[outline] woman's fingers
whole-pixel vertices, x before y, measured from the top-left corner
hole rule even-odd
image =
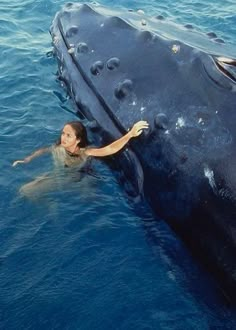
[[[135,124],[138,130],[139,129],[144,129],[149,127],[149,126],[148,122],[144,121],[140,121]]]
[[[145,129],[149,127],[149,125],[147,121],[140,121],[136,123],[135,123],[132,129],[133,136],[138,136],[142,133],[143,129]]]
[[[14,161],[12,165],[13,167],[20,163],[24,163],[24,160],[16,160],[18,161]]]
[[[148,127],[149,125],[147,121],[139,121],[138,123],[144,126]]]

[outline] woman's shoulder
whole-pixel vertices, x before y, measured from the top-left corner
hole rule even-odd
[[[96,148],[94,147],[96,146],[91,145],[89,146],[88,146],[84,148],[82,148],[80,149],[82,153],[88,157],[91,156],[90,151],[91,151]]]
[[[91,148],[89,147],[83,147],[85,148],[80,148],[79,153],[79,154],[84,157],[88,157],[89,155],[88,150]]]
[[[54,144],[50,146],[50,147],[52,154],[65,154],[65,149],[60,145]]]

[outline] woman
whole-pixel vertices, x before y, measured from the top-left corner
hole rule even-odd
[[[73,121],[66,124],[63,129],[59,141],[55,145],[37,150],[22,160],[17,160],[13,162],[13,167],[21,163],[28,163],[33,159],[45,153],[51,152],[57,166],[64,167],[80,167],[84,165],[88,157],[102,157],[111,155],[116,153],[126,145],[131,138],[139,136],[143,130],[149,127],[148,123],[145,121],[140,121],[134,124],[131,130],[123,136],[107,146],[99,148],[89,147],[88,144],[86,128],[78,121]],[[24,194],[29,192],[43,182],[43,188],[50,187],[52,179],[47,176],[43,176],[23,186],[21,190]]]

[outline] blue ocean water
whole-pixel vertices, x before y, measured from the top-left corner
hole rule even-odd
[[[27,199],[20,197],[18,191],[21,185],[52,169],[50,157],[42,157],[27,165],[11,166],[13,161],[24,157],[39,147],[52,144],[57,138],[64,123],[75,118],[73,105],[56,79],[57,64],[52,55],[51,37],[48,31],[54,15],[65,2],[61,0],[0,0],[0,111],[0,149],[2,154],[0,184],[0,329],[102,329],[236,329],[236,310],[227,305],[213,279],[189,253],[183,244],[163,221],[155,217],[147,205],[130,200],[119,184],[111,169],[102,161],[96,161],[96,177],[87,176],[83,181],[67,185],[44,196]],[[212,31],[225,41],[235,56],[236,16],[236,0],[201,0],[121,1],[103,0],[100,4],[143,10],[150,15],[163,15],[168,21],[181,25],[189,23],[200,33]]]

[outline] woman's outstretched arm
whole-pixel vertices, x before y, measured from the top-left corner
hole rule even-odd
[[[142,132],[144,128],[145,129],[149,127],[149,124],[145,121],[140,121],[136,123],[135,123],[130,131],[120,138],[112,143],[104,147],[100,148],[94,148],[88,149],[86,150],[86,154],[90,156],[101,157],[110,155],[114,154],[123,148],[128,142],[131,138],[139,136]]]
[[[42,148],[37,150],[30,155],[25,158],[22,160],[17,160],[13,162],[12,166],[15,166],[20,163],[28,163],[33,159],[42,155],[43,154],[51,151],[51,147],[44,147],[46,148]]]

